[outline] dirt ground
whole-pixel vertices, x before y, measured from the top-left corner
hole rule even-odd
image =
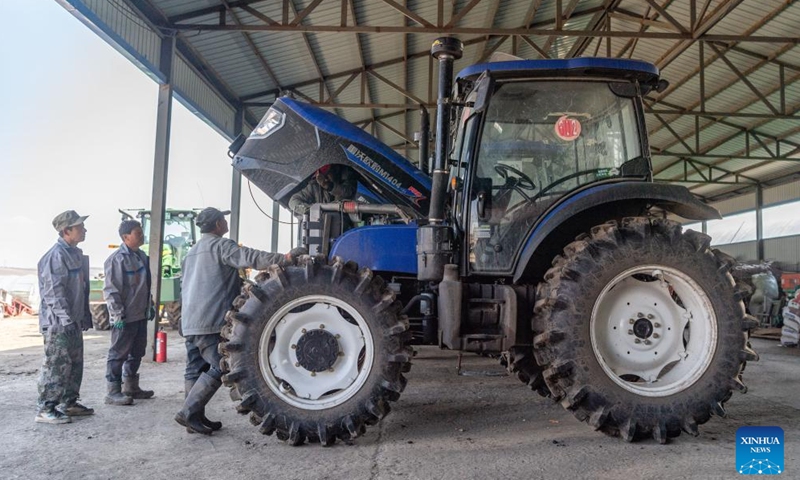
[[[785,477],[800,479],[800,350],[781,348],[775,341],[753,340],[762,361],[748,365],[745,379],[751,389],[747,395],[736,394],[728,404],[728,419],[713,418],[696,438],[684,434],[662,446],[650,440],[633,444],[595,432],[556,404],[527,390],[517,379],[479,374],[503,372],[494,359],[464,355],[465,376],[456,375],[457,354],[428,347],[420,348],[408,378],[408,387],[390,415],[352,445],[290,447],[273,437],[262,436],[246,417],[237,415],[224,387],[207,408],[209,417],[222,420],[224,428],[210,437],[188,434],[172,419],[183,401],[183,345],[176,332],[169,332],[168,364],[145,362],[141,370],[142,386],[156,390],[156,397],[128,408],[103,405],[105,356],[110,336],[108,332],[87,332],[82,402],[96,409],[96,414],[62,426],[34,424],[37,376],[43,354],[35,318],[0,319],[0,479],[159,479],[163,478],[372,479],[578,479],[735,478],[735,430],[743,425],[781,426],[785,433]]]

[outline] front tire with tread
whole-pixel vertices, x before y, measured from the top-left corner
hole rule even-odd
[[[406,345],[408,320],[401,312],[401,305],[382,280],[368,269],[359,270],[354,262],[343,263],[338,257],[329,262],[323,257],[302,256],[294,266],[280,267],[276,265],[257,278],[257,285],[245,286],[245,295],[237,299],[222,331],[223,341],[220,345],[224,375],[223,382],[231,388],[231,398],[241,400],[236,410],[242,414],[250,414],[250,420],[264,435],[272,435],[292,445],[302,445],[305,441],[331,445],[338,439],[349,441],[363,434],[367,425],[374,425],[390,412],[390,402],[397,401],[406,384],[402,371],[408,371],[412,352]],[[282,381],[267,356],[276,351],[276,324],[296,311],[314,307],[320,303],[282,313],[281,308],[289,304],[294,305],[315,295],[319,298],[337,299],[352,312],[362,319],[365,345],[371,345],[373,364],[359,366],[359,380],[344,389],[346,394],[326,403],[321,399],[330,398],[326,392],[316,404],[275,386]],[[265,344],[261,337],[270,338],[268,352],[262,351]],[[293,370],[302,373],[298,363]],[[350,316],[350,323],[358,325]]]

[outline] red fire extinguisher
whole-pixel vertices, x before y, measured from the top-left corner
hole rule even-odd
[[[161,363],[167,362],[167,336],[166,332],[161,328],[156,335],[156,362]]]

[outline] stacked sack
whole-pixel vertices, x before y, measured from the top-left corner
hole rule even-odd
[[[781,344],[784,346],[797,346],[800,342],[800,289],[794,299],[789,301],[786,307],[785,306],[782,313],[783,319],[783,325],[781,339]]]

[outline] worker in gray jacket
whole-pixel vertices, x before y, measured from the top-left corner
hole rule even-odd
[[[93,326],[89,309],[89,262],[77,245],[85,240],[86,230],[84,223],[87,216],[80,216],[72,209],[55,216],[52,223],[60,238],[57,242],[38,262],[38,276],[41,301],[39,312],[39,326],[44,338],[45,354],[38,382],[38,411],[34,422],[53,424],[70,423],[73,416],[93,415],[94,410],[78,402],[83,372],[83,332]]]
[[[107,358],[106,376],[108,392],[104,403],[112,405],[132,405],[134,399],[150,399],[155,393],[151,390],[142,390],[139,386],[138,370],[146,350],[147,340],[147,321],[155,318],[155,310],[150,290],[151,286],[151,277],[148,257],[140,248],[144,243],[144,236],[140,222],[134,220],[125,220],[120,224],[118,232],[123,243],[116,251],[109,256],[104,265],[105,273],[103,295],[107,305],[112,328],[111,343]]]
[[[186,399],[182,410],[177,413],[175,420],[192,432],[207,434],[222,427],[221,423],[208,420],[205,416],[205,406],[221,385],[220,355],[218,351],[221,329],[225,322],[225,314],[232,306],[234,300],[240,293],[243,282],[238,269],[251,268],[262,270],[274,264],[283,265],[292,261],[292,252],[285,255],[266,252],[239,246],[235,241],[222,237],[229,230],[225,216],[231,212],[210,207],[201,211],[196,221],[201,230],[202,237],[186,256],[182,268],[182,310],[181,327],[187,350],[187,366],[185,374]]]

